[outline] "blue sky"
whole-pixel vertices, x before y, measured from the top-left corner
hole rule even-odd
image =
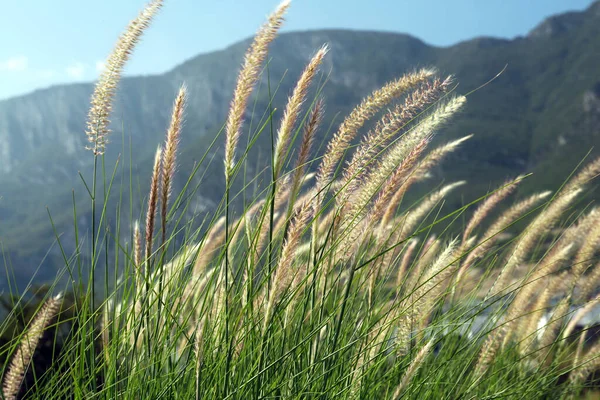
[[[144,4],[144,0],[23,0],[3,2],[0,17],[0,99],[25,93],[54,84],[94,80],[102,63],[122,29]],[[445,46],[477,36],[513,37],[525,34],[547,16],[571,10],[581,10],[592,4],[591,0],[293,0],[284,31],[324,28],[342,28],[380,30],[408,33],[434,45]],[[278,4],[278,0],[166,0],[165,6],[134,55],[125,72],[130,75],[161,73],[200,53],[222,48],[251,35],[263,21],[265,16]]]

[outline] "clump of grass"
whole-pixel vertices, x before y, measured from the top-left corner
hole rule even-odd
[[[314,84],[328,52],[327,44],[317,50],[299,77],[277,126],[274,112],[267,112],[254,130],[244,128],[244,115],[267,57],[269,44],[274,40],[290,3],[282,3],[258,32],[243,61],[224,128],[224,198],[207,225],[184,233],[176,216],[193,198],[192,173],[183,191],[172,201],[172,185],[188,95],[184,85],[176,96],[165,142],[156,152],[147,199],[145,236],[133,222],[132,243],[122,243],[119,235],[110,236],[117,256],[115,281],[106,286],[102,304],[95,306],[95,269],[102,230],[109,231],[104,209],[98,224],[92,223],[89,288],[68,340],[54,363],[25,394],[33,398],[394,398],[560,398],[575,395],[598,367],[599,347],[578,323],[598,301],[600,214],[596,210],[570,219],[568,213],[590,180],[598,173],[599,160],[590,163],[549,200],[547,191],[515,202],[491,222],[494,209],[510,200],[523,176],[511,179],[492,192],[448,214],[440,214],[445,197],[468,182],[449,182],[411,205],[404,198],[417,182],[427,179],[429,171],[470,136],[431,148],[433,140],[466,107],[467,97],[457,94],[452,77],[438,78],[432,68],[410,72],[374,91],[339,124],[321,159],[312,154],[312,144],[322,124],[326,101]],[[108,130],[108,114],[123,65],[161,3],[152,1],[121,37],[93,94],[88,132],[96,159],[103,156]],[[269,182],[245,209],[237,209],[231,199],[249,192],[231,193],[256,136],[270,134],[273,141]],[[4,398],[16,398],[37,340],[57,310],[57,297],[46,303],[25,333],[27,347],[5,346],[2,351],[13,360],[4,373]],[[524,218],[532,221],[509,242],[503,235]],[[236,154],[241,135],[250,134],[247,150]],[[96,204],[96,170],[90,198]],[[374,119],[371,130],[362,133],[366,123]],[[460,226],[461,215],[469,213],[465,226]],[[361,135],[354,151],[350,144]],[[160,241],[155,235],[160,222]]]

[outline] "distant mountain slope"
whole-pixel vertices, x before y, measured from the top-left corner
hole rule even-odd
[[[344,115],[370,91],[409,70],[422,66],[434,66],[443,74],[454,74],[460,84],[458,92],[468,93],[493,77],[507,65],[506,71],[490,84],[468,96],[468,108],[441,136],[445,140],[475,132],[475,137],[437,171],[434,184],[443,179],[467,179],[471,183],[463,198],[470,200],[510,176],[523,172],[535,172],[535,177],[524,190],[529,191],[537,187],[555,187],[593,146],[600,145],[600,2],[596,2],[584,12],[569,13],[549,18],[525,36],[512,40],[478,38],[445,48],[433,47],[405,34],[335,30],[288,33],[277,39],[272,48],[269,71],[274,87],[283,76],[275,101],[280,108],[304,65],[317,48],[328,42],[331,48],[324,70],[332,72],[324,91],[329,116]],[[77,171],[90,174],[92,157],[83,149],[85,121],[92,83],[57,86],[0,102],[0,240],[24,279],[41,261],[55,238],[44,206],[50,207],[58,232],[68,238],[72,233],[72,187],[76,192],[82,224],[89,209]],[[162,75],[127,78],[121,84],[113,118],[114,132],[107,152],[108,166],[122,153],[121,162],[128,166],[129,140],[133,150],[134,200],[125,195],[127,209],[139,210],[145,191],[150,161],[167,125],[172,101],[180,84],[187,83],[190,98],[184,131],[180,178],[189,172],[205,151],[224,121],[239,66],[249,41],[245,40],[221,51],[198,56]],[[211,163],[197,206],[211,209],[220,200],[222,193],[222,162]],[[40,277],[51,277],[62,259],[55,246],[45,260]],[[257,111],[266,109],[265,84],[257,97]],[[257,143],[267,155],[268,140]]]

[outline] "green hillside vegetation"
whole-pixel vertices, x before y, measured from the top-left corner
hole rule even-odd
[[[480,38],[443,48],[434,47],[404,34],[334,30],[287,33],[276,39],[270,49],[268,66],[273,93],[273,105],[282,105],[317,44],[330,43],[330,57],[324,62],[323,95],[327,101],[325,124],[334,130],[341,120],[364,96],[393,78],[420,67],[436,67],[441,75],[453,74],[462,93],[469,93],[470,105],[452,125],[443,128],[443,138],[450,140],[471,133],[476,135],[432,172],[432,178],[422,186],[420,194],[426,193],[444,181],[467,179],[469,186],[448,198],[448,205],[457,206],[474,200],[511,176],[523,173],[534,173],[535,179],[530,179],[519,188],[519,197],[544,189],[556,189],[590,150],[596,156],[600,129],[599,53],[600,29],[599,16],[600,3],[596,2],[587,11],[556,16],[542,23],[527,36],[511,40]],[[93,88],[89,83],[50,88],[0,102],[0,135],[9,147],[8,155],[0,163],[0,215],[3,219],[0,235],[5,254],[20,274],[17,280],[22,284],[43,259],[40,280],[51,279],[61,266],[59,249],[52,245],[54,236],[45,206],[50,208],[58,233],[70,237],[74,236],[71,208],[74,188],[83,225],[91,214],[77,171],[90,171],[90,161],[79,151],[85,144],[81,134],[85,126],[86,105]],[[244,41],[218,52],[198,56],[162,75],[124,78],[117,94],[112,127],[114,131],[106,156],[106,171],[112,171],[116,158],[121,156],[117,176],[134,183],[135,197],[124,191],[122,199],[124,217],[131,219],[140,215],[155,146],[168,124],[170,103],[180,84],[185,81],[190,95],[176,185],[179,190],[187,180],[188,173],[206,152],[224,121],[237,70],[249,41]],[[203,206],[211,214],[223,193],[222,170],[222,140],[218,140],[208,156],[217,160],[204,172],[202,197]],[[248,158],[248,174],[269,167],[264,156],[271,150],[268,136],[261,135]],[[263,74],[249,112],[261,117],[267,112],[269,100],[267,76]],[[497,75],[506,66],[504,72],[482,89],[471,92]],[[597,198],[597,191],[591,186],[588,199]],[[321,130],[317,142],[325,142],[325,130]],[[246,141],[250,130],[255,124],[243,132]],[[81,250],[89,257],[89,246]],[[273,116],[280,118],[281,108]]]

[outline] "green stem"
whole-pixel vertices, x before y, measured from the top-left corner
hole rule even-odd
[[[230,189],[231,171],[227,165],[226,169],[225,216],[225,248],[224,252],[225,262],[224,280],[225,288],[224,311],[225,309],[225,343],[227,346],[227,355],[224,388],[224,397],[228,396],[231,356],[231,347],[229,337],[229,278],[228,280],[229,272],[229,258],[228,254],[229,242],[229,217],[230,195]]]

